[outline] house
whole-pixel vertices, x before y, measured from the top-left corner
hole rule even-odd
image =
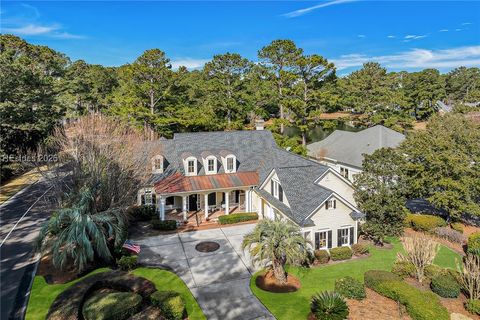
[[[378,125],[358,132],[352,132],[337,130],[323,140],[307,145],[308,157],[332,168],[350,181],[353,181],[353,177],[362,171],[363,154],[371,154],[378,149],[390,147],[395,148],[405,139],[404,135],[381,125]]]
[[[221,215],[226,215],[236,212],[257,212],[260,219],[282,219],[290,221],[300,226],[305,236],[318,248],[329,248],[353,244],[357,241],[358,223],[365,217],[356,207],[353,197],[353,188],[351,183],[329,167],[281,149],[277,147],[271,132],[263,130],[247,131],[184,133],[175,134],[173,138],[156,141],[161,147],[162,152],[152,159],[152,176],[147,187],[139,190],[138,203],[156,204],[161,219],[175,219],[181,221],[214,221]]]

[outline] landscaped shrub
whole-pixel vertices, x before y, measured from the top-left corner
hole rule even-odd
[[[352,251],[355,256],[359,256],[364,255],[369,253],[369,249],[367,245],[358,243],[357,244],[353,244],[351,247]]]
[[[431,264],[425,267],[424,275],[430,280],[439,275],[440,275],[444,274],[445,270],[437,265]]]
[[[443,275],[438,275],[432,279],[430,286],[431,286],[432,291],[436,293],[440,296],[446,298],[457,298],[460,293],[460,285],[452,275],[447,273]]]
[[[407,261],[405,261],[397,260],[394,265],[392,269],[392,273],[402,278],[410,277],[414,277],[415,275],[415,267],[411,262]]]
[[[185,303],[183,299],[179,293],[172,291],[158,291],[151,295],[151,301],[153,305],[159,307],[162,312],[162,315],[168,320],[180,320],[184,318],[186,311],[185,307]]]
[[[433,233],[439,237],[447,240],[451,242],[462,244],[465,240],[465,235],[464,237],[463,233],[459,232],[448,227],[438,227],[433,230]]]
[[[319,320],[343,320],[347,318],[349,314],[348,306],[345,301],[340,294],[333,292],[324,291],[313,296],[311,302],[311,311],[315,318]]]
[[[412,227],[412,219],[415,215],[416,214],[408,213],[407,214],[404,220],[404,226],[407,227]]]
[[[175,220],[165,220],[153,219],[151,222],[152,228],[158,230],[168,231],[175,230],[177,227],[177,221]]]
[[[406,307],[408,313],[413,320],[430,320],[434,319],[439,320],[449,320],[450,318],[448,311],[441,303],[438,297],[434,293],[426,291],[422,291],[402,281],[385,281],[376,285],[376,288],[372,288],[378,293],[391,299],[398,301]]]
[[[401,281],[401,278],[394,274],[390,272],[381,270],[370,270],[364,273],[364,280],[365,286],[370,288],[376,291],[376,289],[378,285],[387,281]]]
[[[463,234],[464,230],[463,224],[459,222],[453,222],[455,223],[451,223],[451,228],[454,230],[459,232]]]
[[[365,298],[366,294],[364,284],[357,280],[351,277],[347,276],[347,277],[336,280],[335,285],[335,292],[340,294],[346,298],[361,300]]]
[[[315,250],[314,252],[315,258],[320,264],[324,264],[329,262],[328,261],[330,260],[330,255],[328,251],[326,250]]]
[[[258,218],[258,214],[254,212],[249,212],[251,213],[237,213],[226,215],[219,216],[218,221],[219,219],[219,223],[223,225],[228,224],[232,224],[246,221],[257,220]]]
[[[142,297],[138,294],[127,292],[119,292],[115,293],[98,293],[87,299],[83,306],[83,316],[85,320],[121,320],[126,319],[139,311],[140,306],[142,302]]]
[[[156,216],[155,207],[156,206],[150,205],[143,205],[139,206],[132,206],[128,208],[127,213],[133,218],[140,221],[148,221],[155,217]]]
[[[465,306],[466,310],[474,314],[480,315],[480,300],[478,299],[476,300],[467,300],[467,303],[466,301]]]
[[[467,252],[472,254],[479,255],[480,255],[480,232],[474,232],[476,233],[472,233],[468,238],[467,247]]]
[[[440,217],[431,215],[424,215],[416,214],[414,215],[408,217],[410,218],[408,218],[413,229],[417,231],[429,232],[438,227],[443,227],[447,225],[445,221],[445,220]]]
[[[118,258],[117,263],[120,269],[126,271],[134,269],[137,265],[137,263],[138,259],[136,255],[132,255],[134,256],[122,256],[119,260]]]
[[[333,261],[344,260],[350,259],[352,256],[352,250],[348,247],[338,247],[330,249],[330,257]]]

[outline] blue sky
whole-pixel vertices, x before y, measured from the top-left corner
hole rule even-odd
[[[83,59],[88,62],[114,66],[132,62],[146,49],[159,48],[167,53],[174,66],[185,65],[190,68],[200,67],[216,53],[235,52],[255,61],[258,49],[275,39],[292,39],[308,54],[317,53],[336,63],[339,74],[345,74],[360,67],[362,63],[371,60],[379,62],[390,70],[417,70],[430,67],[437,68],[444,72],[461,65],[480,66],[480,2],[446,1],[385,1],[331,0],[327,1],[214,1],[210,2],[192,1],[107,2],[103,1],[74,2],[51,1],[47,2],[3,1],[0,13],[2,33],[13,33],[33,43],[45,45],[67,54],[72,60]]]

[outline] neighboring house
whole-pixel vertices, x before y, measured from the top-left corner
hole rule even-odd
[[[306,238],[310,240],[316,248],[329,248],[356,243],[359,221],[365,217],[357,208],[354,200],[352,184],[330,168],[277,147],[271,132],[262,130],[244,131],[189,133],[174,134],[173,139],[157,140],[163,152],[152,159],[153,174],[148,187],[141,190],[138,199],[139,203],[156,204],[161,219],[173,219],[187,221],[199,221],[215,220],[221,215],[237,212],[257,212],[260,218],[289,220],[302,228]]]
[[[378,149],[386,147],[396,148],[405,138],[405,135],[380,125],[372,127],[358,132],[352,132],[337,130],[323,140],[307,145],[308,154],[309,158],[313,159],[332,168],[350,181],[353,181],[353,177],[362,171],[363,154],[371,154]]]

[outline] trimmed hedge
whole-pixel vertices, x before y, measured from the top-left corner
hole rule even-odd
[[[433,319],[440,320],[449,320],[450,318],[449,314],[446,308],[442,306],[438,297],[434,293],[422,291],[404,282],[397,276],[390,272],[375,270],[370,270],[365,273],[365,285],[380,294],[393,300],[398,301],[406,307],[407,311],[413,320],[429,320]]]
[[[350,259],[352,256],[352,250],[348,247],[338,247],[330,249],[330,257],[333,261],[344,260]]]
[[[430,286],[433,292],[434,292],[440,296],[446,298],[457,298],[460,293],[460,285],[452,275],[448,273],[442,275],[438,275],[432,279]]]
[[[355,256],[359,256],[368,254],[369,253],[369,249],[367,245],[358,243],[351,245],[351,247],[352,251]]]
[[[406,220],[413,229],[417,231],[429,232],[436,228],[441,227],[445,227],[447,224],[445,220],[440,217],[431,215],[415,214],[408,214]]]
[[[424,272],[425,277],[426,277],[431,280],[432,279],[437,276],[444,274],[444,269],[436,265],[431,264],[426,266]]]
[[[454,230],[463,234],[464,230],[463,224],[459,222],[453,222],[455,223],[451,223],[451,228]]]
[[[339,279],[335,281],[335,292],[339,293],[346,298],[361,300],[365,298],[366,296],[365,288],[364,284],[357,280],[351,277],[347,276],[347,277]]]
[[[131,255],[133,256],[122,256],[119,260],[118,258],[117,263],[120,269],[126,271],[134,269],[137,266],[138,258],[136,255]]]
[[[467,300],[467,303],[466,301],[465,306],[466,310],[473,314],[475,314],[480,315],[480,300],[478,299],[474,300]]]
[[[314,255],[316,259],[320,264],[324,264],[329,262],[330,258],[330,255],[328,251],[326,250],[315,250],[314,253]]]
[[[258,220],[258,214],[254,212],[249,212],[251,213],[237,213],[226,215],[219,216],[218,220],[220,224],[224,225],[227,224],[231,224],[248,221],[257,220]]]
[[[155,207],[154,205],[142,205],[138,206],[132,206],[127,209],[127,214],[128,214],[134,219],[140,221],[148,221],[155,217],[156,216]]]
[[[474,232],[476,233],[472,233],[468,238],[467,247],[467,253],[475,254],[476,255],[480,255],[480,232]]]
[[[115,293],[99,293],[94,295],[87,299],[83,307],[83,316],[85,320],[124,320],[138,312],[141,306],[142,301],[142,297],[138,294],[127,292],[119,292]]]
[[[172,291],[158,291],[151,295],[151,299],[152,305],[159,307],[161,311],[163,316],[168,320],[183,320],[186,313],[185,303],[183,299],[179,293]]]
[[[396,261],[393,267],[392,268],[392,273],[402,278],[413,277],[415,274],[415,267],[411,262],[407,261]]]
[[[178,229],[177,228],[177,221],[175,220],[166,220],[152,219],[151,222],[152,228],[156,230],[170,231]]]

